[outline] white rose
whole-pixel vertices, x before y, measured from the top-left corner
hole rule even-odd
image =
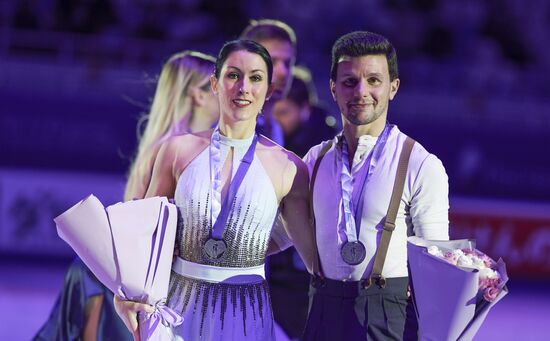
[[[439,257],[442,257],[443,255],[442,251],[436,246],[434,245],[430,246],[429,246],[427,250],[429,254]]]
[[[459,256],[457,261],[457,265],[460,266],[472,268],[473,267],[473,263],[471,258],[463,254],[464,255]]]
[[[457,259],[464,255],[463,251],[459,249],[456,249],[452,251],[453,257],[454,255]]]
[[[495,271],[489,268],[484,268],[479,271],[479,275],[480,279],[494,279],[499,277],[498,273]]]
[[[472,259],[474,267],[480,270],[486,268],[485,264],[482,259],[481,259],[477,257],[473,257]]]

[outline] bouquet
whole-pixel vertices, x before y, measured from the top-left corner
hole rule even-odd
[[[170,326],[176,326],[182,323],[182,318],[165,304],[168,288],[175,238],[177,219],[176,207],[163,197],[156,197],[115,204],[105,208],[95,196],[90,195],[54,219],[59,236],[68,243],[99,280],[114,293],[126,299],[150,304],[155,307],[155,312],[140,317],[140,335],[142,340],[171,340]]]
[[[501,258],[497,263],[485,254],[477,249],[471,249],[467,248],[450,250],[439,247],[435,245],[432,245],[427,248],[428,253],[439,258],[443,259],[449,263],[456,266],[467,269],[477,269],[479,272],[479,288],[478,295],[483,299],[489,302],[493,302],[504,288],[505,282],[503,274],[506,275],[505,266]]]
[[[506,295],[508,291],[505,285],[508,279],[504,262],[500,259],[496,262],[486,255],[475,248],[475,242],[470,240],[435,241],[427,240],[412,236],[408,240],[408,257],[412,290],[415,307],[419,325],[419,340],[471,340],[481,325],[491,308]]]

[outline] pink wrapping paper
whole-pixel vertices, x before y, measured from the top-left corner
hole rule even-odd
[[[177,223],[177,208],[164,197],[156,197],[115,204],[105,208],[95,196],[90,195],[54,219],[59,236],[67,242],[102,283],[116,294],[126,299],[147,303],[155,306],[155,313],[140,317],[140,334],[142,340],[171,340],[170,326],[176,326],[182,322],[182,318],[164,304],[167,296]]]
[[[114,293],[120,296],[123,294],[120,290],[120,280],[114,252],[110,226],[103,206],[99,200],[94,196],[90,195],[54,219],[57,227],[57,231],[59,236],[72,247],[82,260],[100,281]]]
[[[411,275],[411,285],[413,290],[415,305],[419,326],[419,337],[421,341],[472,340],[491,308],[508,293],[506,286],[492,303],[481,299],[478,294],[478,288],[479,274],[477,270],[455,266],[427,252],[427,247],[433,245],[447,249],[475,248],[475,242],[469,240],[435,241],[424,240],[417,237],[409,237],[408,242],[408,259]],[[505,282],[507,280],[504,262],[499,260],[499,270]]]

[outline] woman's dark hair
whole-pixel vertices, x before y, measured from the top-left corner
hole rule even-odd
[[[273,64],[269,52],[261,45],[251,40],[238,39],[236,40],[230,41],[224,44],[219,53],[215,65],[215,77],[219,79],[221,70],[223,65],[228,57],[232,52],[244,50],[258,55],[263,59],[266,64],[268,73],[268,84],[271,84],[273,71]]]

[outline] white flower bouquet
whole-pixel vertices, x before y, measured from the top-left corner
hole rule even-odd
[[[504,262],[500,259],[496,262],[486,255],[475,248],[475,243],[471,240],[433,241],[415,237],[409,237],[408,242],[408,257],[412,290],[419,327],[419,340],[471,340],[481,325],[491,308],[509,292],[505,285],[508,279]]]

